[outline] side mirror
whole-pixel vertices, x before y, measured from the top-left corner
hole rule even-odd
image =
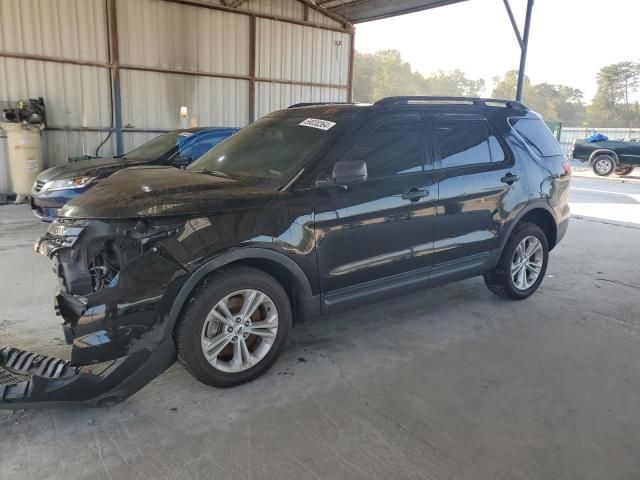
[[[173,166],[177,168],[184,168],[189,165],[192,161],[192,158],[188,155],[177,155],[172,161],[172,166]]]
[[[333,181],[336,185],[347,185],[355,183],[360,183],[366,181],[368,175],[366,162],[359,160],[361,161],[339,161],[334,164],[331,177]]]

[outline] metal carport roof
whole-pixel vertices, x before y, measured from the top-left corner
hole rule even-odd
[[[468,0],[315,0],[314,3],[343,18],[350,23],[356,23],[387,18],[443,6],[462,2]]]

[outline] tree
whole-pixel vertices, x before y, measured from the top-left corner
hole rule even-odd
[[[618,126],[629,127],[640,124],[640,110],[637,103],[631,102],[630,97],[632,93],[637,91],[640,84],[640,63],[626,61],[604,66],[597,74],[597,93],[588,111],[589,124],[601,126]]]
[[[486,85],[483,79],[468,79],[462,70],[454,70],[450,72],[441,71],[426,77],[419,73],[412,70],[410,64],[402,60],[400,52],[396,50],[385,50],[370,54],[355,52],[353,88],[355,101],[372,103],[381,98],[397,95],[443,95],[466,96],[479,96]]]
[[[523,100],[530,107],[542,115],[547,120],[559,121],[566,125],[580,125],[585,116],[585,107],[583,103],[583,92],[570,86],[546,83],[532,84],[528,76],[524,77]],[[494,78],[495,85],[492,94],[493,98],[514,99],[516,94],[518,70],[510,70],[502,78],[498,77]]]
[[[447,73],[441,70],[434,74],[425,78],[431,95],[454,96],[462,96],[477,97],[481,95],[485,87],[485,81],[481,79],[474,80],[466,78],[465,74],[460,68]]]

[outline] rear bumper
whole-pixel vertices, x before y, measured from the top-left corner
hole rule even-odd
[[[40,407],[77,405],[84,406],[106,406],[118,403],[133,394],[166,369],[175,361],[176,355],[173,339],[169,336],[154,349],[143,349],[125,357],[95,365],[85,366],[74,366],[68,361],[24,351],[11,347],[0,348],[0,409],[19,409]]]

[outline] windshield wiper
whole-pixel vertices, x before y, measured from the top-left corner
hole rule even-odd
[[[224,178],[229,178],[231,177],[227,174],[223,172],[215,170],[211,170],[206,169],[202,170],[194,170],[198,173],[206,174],[212,176]]]

